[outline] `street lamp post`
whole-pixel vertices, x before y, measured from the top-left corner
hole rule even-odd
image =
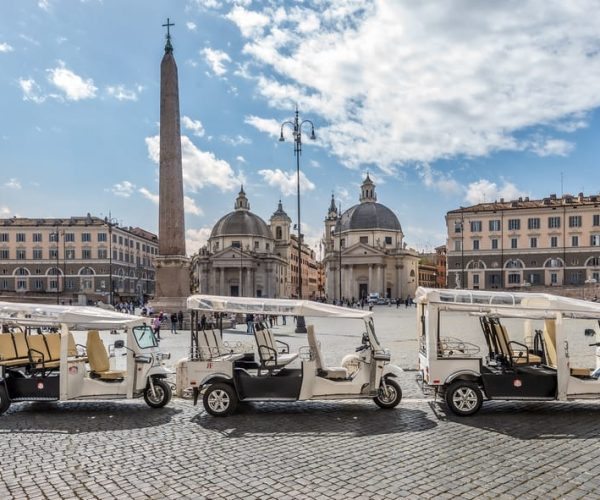
[[[341,217],[342,219],[341,204],[340,202],[339,207],[339,212],[338,220],[339,228],[338,234],[339,240],[339,251],[338,274],[338,278],[339,298],[340,304],[341,306],[342,292],[342,237],[341,239],[342,232]]]
[[[306,124],[310,126],[311,133],[310,137],[312,141],[316,139],[313,122],[309,120],[299,120],[299,114],[298,107],[296,106],[294,121],[286,121],[281,124],[280,140],[282,143],[285,139],[283,134],[284,126],[288,125],[292,128],[292,132],[294,141],[294,153],[296,157],[297,191],[298,240],[297,241],[298,257],[297,288],[298,298],[302,300],[302,270],[301,225],[300,183],[300,159],[302,143],[301,140],[301,133],[302,127]],[[296,333],[306,333],[305,321],[303,316],[298,316],[296,326]]]
[[[60,301],[60,280],[59,257],[59,233],[58,226],[56,226],[54,235],[56,242],[56,266],[55,270],[56,284],[56,304],[59,305]]]
[[[113,279],[112,256],[112,228],[118,225],[117,220],[110,217],[110,211],[108,216],[104,220],[108,227],[109,251],[109,304],[113,306]]]

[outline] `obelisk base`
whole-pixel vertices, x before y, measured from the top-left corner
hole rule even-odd
[[[168,315],[182,311],[184,316],[184,325],[185,329],[189,329],[189,321],[190,315],[187,309],[186,303],[187,299],[190,294],[190,259],[184,256],[155,256],[156,280],[156,291],[154,299],[150,301],[149,305],[153,307],[155,313],[162,312]]]

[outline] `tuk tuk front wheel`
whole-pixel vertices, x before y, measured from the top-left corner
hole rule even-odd
[[[220,417],[229,415],[235,411],[238,403],[238,399],[235,390],[230,384],[224,383],[211,384],[204,392],[203,401],[203,405],[206,411],[211,415]]]
[[[152,382],[154,386],[154,395],[150,386],[148,386],[144,391],[144,400],[151,408],[160,408],[165,406],[170,401],[172,394],[171,388],[164,379],[154,378]]]
[[[11,404],[6,387],[4,384],[0,384],[0,415],[6,412],[10,406]]]
[[[402,391],[399,384],[394,380],[390,378],[385,378],[385,388],[382,382],[379,388],[378,395],[374,398],[374,402],[380,407],[386,409],[391,409],[397,406],[400,402],[402,398]]]
[[[483,395],[477,383],[464,380],[460,380],[451,384],[445,391],[445,399],[448,406],[452,412],[459,416],[469,416],[474,414],[481,408],[483,401]]]

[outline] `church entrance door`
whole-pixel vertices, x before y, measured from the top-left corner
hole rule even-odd
[[[230,288],[230,296],[237,297],[239,296],[239,286],[237,285],[232,285]]]
[[[365,284],[360,283],[362,284],[359,284],[359,299],[367,298],[369,292],[368,291],[368,284],[364,283]]]

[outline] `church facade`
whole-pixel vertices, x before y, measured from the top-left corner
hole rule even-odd
[[[284,210],[281,201],[269,220],[269,224],[250,210],[250,205],[242,186],[235,202],[234,210],[219,219],[212,230],[206,246],[200,249],[192,258],[192,277],[194,290],[203,294],[257,297],[286,298],[297,296],[294,273],[297,272],[297,243],[290,231],[291,219]],[[303,298],[314,298],[317,288],[315,254],[304,243],[302,247],[303,263]],[[309,287],[313,269],[315,275],[313,288]]]
[[[403,240],[404,235],[398,218],[389,208],[377,202],[375,186],[368,174],[362,185],[358,204],[339,214],[333,195],[325,222],[325,255],[324,259],[326,296],[328,300],[351,299],[361,299],[372,293],[378,293],[380,297],[391,299],[413,297],[418,285],[418,255],[416,251],[407,248]]]

